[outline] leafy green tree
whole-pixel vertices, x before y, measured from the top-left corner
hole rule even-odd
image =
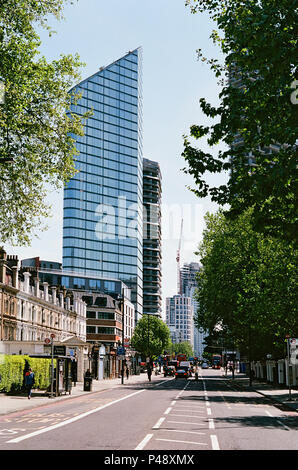
[[[69,90],[80,78],[79,71],[82,65],[77,55],[61,55],[59,59],[49,62],[39,53],[40,39],[36,32],[38,23],[52,32],[47,25],[47,17],[52,14],[57,18],[61,18],[64,0],[2,0],[0,7],[0,81],[4,86],[4,100],[0,106],[0,227],[1,241],[16,244],[29,244],[36,228],[41,229],[44,225],[44,218],[48,217],[50,208],[45,200],[48,190],[59,188],[75,174],[74,156],[78,154],[75,145],[75,136],[83,135],[83,125],[88,113],[83,116],[75,115],[69,111],[71,100],[77,101],[79,95],[70,95]],[[11,159],[12,163],[4,163]]]
[[[188,357],[192,357],[194,356],[194,352],[192,347],[190,343],[186,341],[184,342],[176,343],[172,343],[169,349],[171,353],[184,354]]]
[[[297,304],[298,299],[297,278],[297,254],[292,245],[271,237],[266,237],[255,233],[252,227],[252,208],[233,221],[227,219],[221,211],[214,215],[206,214],[206,229],[198,252],[203,268],[197,275],[198,285],[196,295],[199,305],[196,320],[197,327],[203,327],[214,338],[221,337],[223,341],[233,344],[248,357],[260,358],[269,353],[283,355],[285,335],[289,334],[295,337],[298,333]]]
[[[131,343],[134,349],[140,353],[144,358],[148,356],[151,360],[155,356],[163,354],[165,349],[169,348],[170,344],[170,331],[166,324],[159,318],[154,315],[143,315],[143,317],[139,320],[137,324],[132,338]]]
[[[224,65],[219,60],[203,58],[210,66],[222,86],[219,95],[219,106],[213,106],[204,98],[200,98],[200,108],[212,125],[192,125],[189,136],[185,136],[183,155],[187,164],[183,171],[193,176],[196,186],[193,190],[199,197],[211,196],[212,200],[223,206],[228,205],[227,215],[234,218],[252,206],[252,224],[257,231],[297,243],[298,220],[297,215],[297,141],[298,104],[292,99],[297,78],[297,2],[292,0],[185,0],[193,12],[208,13],[218,27],[210,36],[225,58]],[[228,182],[215,187],[207,181],[205,174],[228,172]],[[195,142],[203,138],[207,140],[210,152],[195,146]],[[216,151],[218,143],[223,150]],[[253,164],[248,164],[249,157]]]

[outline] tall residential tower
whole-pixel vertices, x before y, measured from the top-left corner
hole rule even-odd
[[[120,59],[105,67],[101,67],[98,72],[76,85],[75,90],[82,93],[82,97],[77,104],[72,105],[72,112],[82,115],[86,110],[93,109],[93,115],[86,121],[85,136],[77,139],[77,147],[80,153],[77,158],[76,167],[79,171],[70,181],[64,191],[63,262],[63,270],[104,278],[119,279],[132,289],[132,301],[135,306],[137,321],[142,313],[143,295],[143,220],[143,168],[142,145],[142,121],[141,48],[129,52]]]
[[[153,314],[161,316],[161,259],[161,192],[161,171],[158,163],[144,158],[143,163],[143,194],[144,214],[143,218],[144,226],[143,234],[144,238],[143,243],[143,314]]]

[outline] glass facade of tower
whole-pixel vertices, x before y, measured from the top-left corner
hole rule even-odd
[[[142,313],[143,228],[142,215],[143,189],[142,144],[142,91],[141,76],[142,52],[140,48],[130,52],[107,67],[103,67],[96,73],[79,84],[74,88],[83,95],[76,105],[72,104],[72,112],[82,115],[86,110],[93,109],[93,115],[87,121],[84,137],[77,139],[77,148],[80,153],[77,158],[76,167],[79,171],[70,181],[64,191],[63,262],[63,269],[105,278],[120,279],[132,289],[132,301],[135,305],[137,320]]]
[[[162,302],[161,281],[162,278],[161,267],[162,256],[161,251],[161,180],[162,180],[160,168],[158,163],[144,158],[143,163],[143,202],[144,206],[143,225],[144,238],[143,243],[143,314],[153,314],[161,316],[161,306]]]

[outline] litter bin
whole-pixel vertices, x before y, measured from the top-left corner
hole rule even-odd
[[[92,389],[92,377],[84,377],[84,391],[91,391]]]

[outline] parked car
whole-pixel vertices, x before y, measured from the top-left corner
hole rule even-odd
[[[175,373],[175,379],[181,378],[188,379],[189,375],[189,372],[184,368],[179,368]]]

